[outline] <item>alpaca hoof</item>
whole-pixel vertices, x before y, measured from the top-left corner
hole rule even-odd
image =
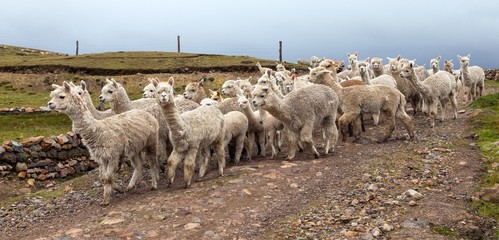
[[[190,183],[188,183],[183,187],[186,189],[190,188]]]
[[[319,154],[314,154],[314,158],[317,159],[319,159],[320,154],[319,156]]]
[[[151,186],[150,190],[153,191],[157,190],[159,188],[156,186]]]
[[[110,205],[109,201],[102,201],[102,203],[101,201],[99,205],[103,207],[109,206]]]

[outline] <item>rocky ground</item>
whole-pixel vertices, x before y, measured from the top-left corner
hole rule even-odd
[[[99,206],[102,190],[95,171],[67,182],[28,182],[1,178],[2,192],[15,191],[22,188],[39,189],[38,193],[29,193],[12,200],[12,204],[0,208],[0,239],[357,239],[417,239],[492,238],[496,223],[478,216],[471,208],[471,202],[476,200],[480,178],[484,171],[484,161],[477,147],[474,131],[469,119],[475,112],[460,103],[460,113],[457,120],[447,119],[430,129],[426,118],[419,115],[414,118],[417,139],[408,141],[406,132],[399,122],[391,139],[384,143],[377,143],[376,138],[385,129],[369,125],[358,143],[353,143],[352,139],[338,144],[335,153],[316,160],[306,153],[300,153],[295,161],[283,161],[284,153],[280,152],[279,161],[261,157],[237,165],[229,163],[224,177],[218,177],[216,171],[212,171],[188,189],[183,189],[182,176],[177,177],[174,186],[166,189],[166,181],[163,177],[158,191],[148,191],[147,176],[139,188],[126,193],[113,195],[112,204],[107,207]],[[126,183],[129,175],[123,172],[122,179]]]

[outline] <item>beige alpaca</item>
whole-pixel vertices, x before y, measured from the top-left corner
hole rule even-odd
[[[200,177],[204,176],[211,155],[209,150],[213,149],[217,158],[219,174],[223,177],[223,171],[225,164],[224,139],[225,135],[223,114],[215,106],[201,106],[193,110],[180,114],[176,106],[173,93],[173,79],[166,82],[156,83],[156,101],[160,106],[167,123],[169,131],[169,137],[173,146],[173,150],[168,159],[168,180],[171,185],[174,180],[176,168],[181,161],[184,161],[184,179],[186,187],[190,187],[194,172],[197,154],[201,154],[202,163],[200,163],[199,174]]]
[[[234,163],[239,163],[241,157],[242,151],[244,148],[244,141],[245,141],[248,128],[248,120],[246,116],[241,112],[236,111],[232,111],[224,115],[225,130],[224,145],[229,149],[229,156],[231,151],[230,145],[234,145]]]
[[[197,82],[192,82],[186,85],[185,90],[183,94],[184,98],[187,99],[191,100],[197,103],[200,103],[202,99],[206,98],[207,96],[204,90],[204,79],[202,79]]]
[[[451,73],[444,71],[439,71],[423,81],[418,78],[414,70],[414,62],[410,61],[404,64],[401,70],[400,76],[409,80],[413,84],[417,91],[421,93],[425,102],[428,106],[431,127],[434,127],[439,102],[442,108],[441,121],[445,119],[446,103],[450,101],[453,109],[453,118],[457,119],[456,83],[454,77]]]
[[[222,95],[220,90],[212,91],[214,90],[209,89],[210,95],[210,99],[214,100],[218,102],[220,102],[224,100],[223,96]],[[201,106],[201,103],[200,104]]]
[[[113,116],[100,120],[94,118],[86,105],[81,98],[71,87],[68,83],[64,82],[64,87],[58,88],[51,92],[51,99],[48,105],[51,109],[63,112],[69,116],[77,128],[80,129],[80,134],[93,159],[99,163],[99,175],[104,187],[103,198],[102,204],[106,205],[110,203],[111,193],[113,188],[120,190],[113,183],[119,163],[131,158],[134,171],[127,189],[132,189],[141,178],[143,162],[148,161],[151,166],[152,185],[152,189],[157,189],[157,182],[159,175],[157,152],[158,144],[158,135],[159,125],[153,116],[142,110],[134,110]],[[144,153],[144,157],[140,155]]]
[[[390,73],[397,83],[397,89],[404,95],[406,100],[411,104],[413,111],[413,115],[415,115],[417,111],[421,109],[422,101],[422,97],[414,87],[407,79],[400,77],[400,73],[402,64],[405,60],[402,59],[399,54],[399,56],[395,58],[391,58],[387,57],[389,61],[389,69]]]
[[[153,82],[154,80],[159,82],[159,79],[157,78],[148,78],[149,84],[144,87],[143,90],[143,98],[155,98],[155,88],[153,84]]]
[[[238,103],[242,111],[248,120],[248,128],[247,132],[248,140],[247,150],[249,160],[254,154],[254,147],[255,143],[259,147],[261,156],[265,157],[266,153],[265,136],[266,138],[263,120],[260,116],[259,110],[254,112],[251,107],[250,101],[243,95],[238,95]]]
[[[257,62],[256,65],[261,74],[265,74],[268,70],[272,71],[270,68],[264,67],[261,66],[260,62]]]
[[[347,137],[348,124],[354,122],[358,125],[355,128],[354,135],[356,139],[360,139],[360,128],[357,121],[361,113],[372,114],[377,114],[382,111],[387,112],[389,126],[386,135],[379,141],[385,141],[391,136],[395,126],[395,118],[402,120],[407,130],[410,137],[413,138],[414,136],[412,119],[405,113],[404,106],[406,102],[404,96],[396,89],[391,87],[380,85],[360,85],[343,88],[331,74],[331,71],[318,69],[318,71],[311,71],[311,82],[327,85],[337,93],[340,99],[341,107],[343,114],[339,119],[340,128],[344,142]]]
[[[326,135],[325,150],[326,155],[330,149],[334,150],[338,135],[335,122],[337,110],[339,104],[337,95],[331,89],[316,85],[309,86],[290,93],[283,99],[277,96],[275,92],[268,86],[257,85],[252,93],[253,97],[252,104],[265,110],[283,123],[288,134],[289,146],[287,159],[294,159],[298,142],[302,143],[305,149],[313,153],[315,158],[319,158],[319,154],[314,146],[313,135],[314,128],[323,129]]]

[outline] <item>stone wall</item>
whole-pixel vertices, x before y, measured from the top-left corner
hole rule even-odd
[[[44,180],[54,178],[63,178],[79,172],[85,172],[97,168],[98,164],[90,158],[89,152],[83,144],[79,135],[72,132],[46,138],[42,136],[28,138],[20,142],[12,141],[4,141],[0,149],[0,176],[11,176],[15,174],[20,178],[30,178],[38,180]]]
[[[496,75],[499,74],[499,69],[487,69],[483,70],[485,71],[485,79],[488,80],[494,80],[498,81],[496,79]]]

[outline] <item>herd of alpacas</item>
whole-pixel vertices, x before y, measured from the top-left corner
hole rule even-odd
[[[412,113],[422,112],[428,116],[430,126],[434,128],[439,106],[441,110],[441,121],[445,119],[446,105],[450,102],[454,119],[457,118],[457,95],[466,85],[468,102],[482,95],[484,84],[484,70],[477,66],[469,66],[470,56],[459,56],[460,70],[454,70],[452,60],[444,61],[444,69],[440,70],[440,56],[430,60],[430,71],[412,61],[401,57],[389,58],[385,66],[380,58],[358,59],[358,53],[348,54],[348,68],[341,61],[312,57],[312,61],[298,60],[298,64],[309,64],[309,73],[299,77],[294,70],[287,70],[283,64],[277,63],[276,70],[257,65],[262,76],[257,79],[226,80],[218,91],[209,90],[210,98],[205,92],[203,79],[186,85],[184,94],[175,94],[173,76],[164,82],[154,77],[144,89],[144,98],[132,101],[121,84],[113,79],[107,79],[107,84],[101,89],[100,102],[109,102],[110,110],[98,111],[94,106],[84,81],[78,86],[65,81],[62,86],[54,85],[48,105],[50,109],[67,114],[73,122],[73,131],[80,134],[93,159],[99,163],[99,176],[103,186],[103,205],[109,205],[113,190],[124,191],[115,181],[116,174],[123,163],[129,163],[134,170],[126,190],[133,189],[142,177],[144,164],[149,164],[151,179],[151,189],[157,189],[161,164],[166,164],[167,184],[173,183],[177,166],[183,162],[184,179],[186,188],[191,185],[197,162],[199,177],[203,177],[212,158],[217,160],[219,176],[223,176],[226,162],[226,148],[231,161],[238,163],[244,150],[247,160],[257,155],[266,156],[266,149],[270,146],[272,159],[276,159],[284,140],[288,143],[287,160],[293,159],[298,149],[311,153],[316,159],[320,156],[313,139],[314,132],[320,132],[321,144],[324,154],[333,153],[340,135],[344,142],[350,135],[359,141],[366,117],[372,118],[374,126],[378,125],[382,112],[388,129],[378,141],[383,142],[391,137],[397,119],[401,120],[411,140],[415,137],[412,119],[406,112],[406,101],[412,106]]]

